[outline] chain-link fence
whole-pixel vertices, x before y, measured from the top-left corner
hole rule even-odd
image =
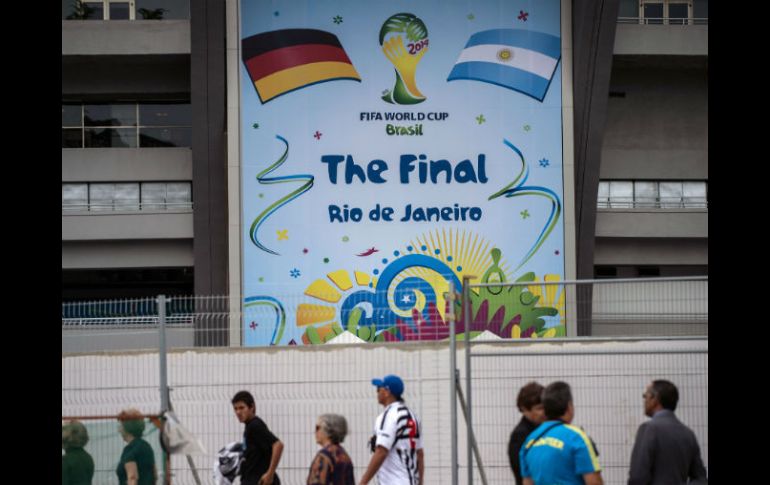
[[[452,433],[452,398],[449,331],[453,314],[460,348],[460,388],[466,393],[482,464],[489,483],[511,483],[505,452],[509,434],[520,417],[515,405],[516,392],[525,382],[565,380],[572,385],[577,413],[575,424],[584,426],[597,443],[606,483],[624,483],[636,428],[644,419],[640,396],[645,385],[654,378],[669,378],[681,388],[680,418],[695,430],[708,463],[707,421],[707,278],[685,279],[575,282],[531,281],[498,285],[465,283],[464,298],[442,300],[444,312],[411,312],[414,317],[384,325],[368,325],[377,310],[368,303],[353,307],[340,322],[328,322],[300,299],[282,298],[280,306],[240,297],[174,297],[168,302],[149,299],[64,304],[62,319],[62,416],[112,416],[131,406],[151,416],[172,407],[182,423],[205,445],[208,453],[171,457],[170,479],[173,484],[197,483],[191,464],[198,471],[202,483],[212,483],[211,470],[217,450],[229,442],[240,440],[243,428],[234,417],[229,399],[241,388],[251,391],[257,400],[257,412],[287,446],[278,471],[285,483],[303,483],[316,448],[312,430],[317,416],[331,411],[347,417],[351,431],[345,443],[360,478],[370,457],[366,444],[380,409],[370,379],[393,373],[405,379],[407,402],[421,418],[426,439],[426,483],[451,483],[453,456],[451,442],[457,444],[460,483],[467,483],[467,433],[461,412],[456,435]],[[278,345],[253,346],[249,332],[263,332],[263,338]],[[299,314],[305,323],[293,343],[287,337]],[[471,353],[463,351],[466,329],[473,341]],[[570,339],[578,332],[612,337]]]
[[[529,338],[575,336],[681,336],[708,334],[708,277],[570,281],[547,278],[543,281],[533,278],[511,283],[467,283],[468,312],[464,311],[462,300],[457,299],[453,309],[457,319],[456,332],[464,335],[467,319],[472,339],[485,332],[501,338]],[[345,334],[343,340],[354,342],[441,341],[449,338],[449,304],[432,282],[390,295],[386,301],[374,303],[362,296],[357,301],[354,295],[342,302],[338,295],[320,292],[287,293],[277,297],[198,296],[169,298],[166,305],[167,348],[256,346],[263,345],[314,345],[326,343]],[[62,307],[62,353],[103,350],[158,349],[158,304],[155,298],[126,300],[64,303]],[[308,293],[324,304],[308,302]]]
[[[452,441],[449,349],[445,342],[388,343],[350,344],[281,348],[179,349],[168,352],[168,383],[171,403],[182,424],[199,438],[208,452],[191,457],[203,483],[212,484],[211,473],[216,451],[228,442],[241,440],[243,427],[234,416],[229,399],[243,388],[255,394],[257,413],[286,446],[278,471],[284,483],[303,483],[316,450],[313,426],[318,415],[330,412],[346,415],[350,432],[343,445],[351,455],[358,478],[371,458],[366,444],[380,409],[371,379],[393,373],[404,378],[406,402],[421,419],[426,453],[426,484],[451,483]],[[597,444],[606,484],[624,484],[636,427],[644,421],[641,395],[645,385],[654,378],[667,378],[678,384],[682,396],[677,415],[694,429],[702,447],[704,461],[708,465],[707,406],[708,399],[707,360],[708,347],[706,338],[682,338],[678,339],[613,341],[531,340],[473,343],[471,377],[473,429],[489,484],[512,483],[506,455],[507,438],[520,416],[515,404],[517,390],[530,379],[546,384],[555,380],[566,380],[573,388],[576,410],[575,425],[583,426]],[[130,406],[149,414],[161,408],[158,352],[106,352],[63,356],[62,387],[62,412],[64,416],[112,415]],[[171,455],[172,484],[196,484],[185,456]],[[459,483],[467,483],[467,437],[462,413],[458,418]],[[460,365],[460,383],[465,388],[465,369]],[[462,341],[459,354],[464,354]]]

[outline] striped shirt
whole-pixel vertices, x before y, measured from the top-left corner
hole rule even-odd
[[[387,406],[377,418],[375,424],[376,446],[382,446],[390,451],[377,473],[378,485],[415,485],[419,483],[417,464],[417,451],[423,448],[421,436],[421,426],[418,419],[402,401],[396,401]]]

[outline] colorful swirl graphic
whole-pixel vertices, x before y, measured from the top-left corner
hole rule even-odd
[[[529,175],[529,168],[521,151],[508,140],[503,139],[504,143],[518,154],[521,160],[521,170],[515,180],[497,192],[489,196],[488,200],[492,200],[502,196],[508,197],[515,197],[527,195],[535,195],[544,197],[551,202],[551,212],[541,232],[533,245],[525,255],[514,270],[514,272],[523,266],[528,260],[532,258],[542,245],[555,227],[561,212],[561,203],[557,194],[553,190],[538,186],[526,186],[525,184]]]
[[[289,145],[286,139],[276,134],[276,138],[282,141],[286,146],[284,153],[277,161],[256,175],[259,184],[271,184],[295,182],[304,182],[301,186],[285,196],[272,203],[256,217],[251,226],[249,232],[251,241],[260,249],[271,254],[278,255],[278,253],[264,246],[258,239],[257,233],[261,225],[274,213],[281,207],[287,204],[312,188],[314,181],[314,176],[309,174],[301,174],[284,176],[270,177],[266,176],[275,170],[286,161],[288,157]]]
[[[274,309],[276,314],[275,325],[270,341],[270,345],[278,345],[283,335],[286,323],[286,313],[282,303],[278,300],[272,297],[266,296],[254,296],[245,298],[243,307],[245,313],[247,308],[253,308],[262,306],[266,306]]]
[[[347,322],[355,308],[363,309],[363,314],[358,322],[359,326],[365,326],[374,325],[378,331],[391,327],[401,317],[390,307],[388,299],[391,291],[390,287],[399,274],[411,268],[425,268],[435,272],[446,281],[451,281],[457,289],[461,289],[461,282],[452,269],[444,263],[432,257],[420,254],[411,254],[399,258],[385,268],[372,291],[366,290],[360,290],[351,294],[343,301],[340,312],[342,322]],[[413,308],[416,301],[424,301],[423,316],[428,319],[428,303],[436,304],[436,294],[431,283],[423,277],[410,276],[397,283],[393,290],[393,302],[398,310],[404,311]]]

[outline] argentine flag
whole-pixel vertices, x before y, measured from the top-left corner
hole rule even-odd
[[[560,38],[549,34],[518,29],[493,29],[472,34],[446,81],[462,79],[479,81],[494,84],[520,92],[543,102],[561,56]]]

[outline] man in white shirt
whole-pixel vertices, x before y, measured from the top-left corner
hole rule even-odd
[[[372,438],[372,448],[373,454],[366,470],[360,481],[360,485],[367,485],[376,473],[379,485],[422,485],[424,476],[424,458],[421,434],[421,426],[416,416],[408,409],[401,396],[404,390],[404,383],[398,376],[389,375],[381,379],[373,379],[372,384],[376,386],[378,403],[384,406],[384,410],[375,420],[375,434]]]

